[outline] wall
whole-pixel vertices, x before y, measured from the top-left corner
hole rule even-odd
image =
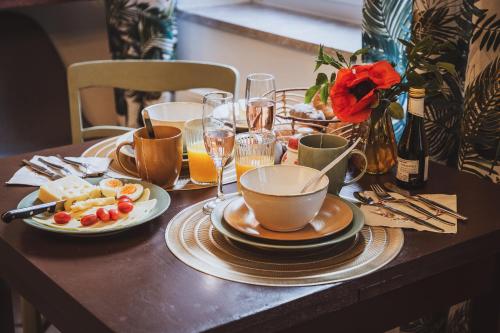
[[[221,31],[184,20],[179,20],[179,32],[178,59],[185,59],[218,62],[233,65],[240,71],[241,79],[241,92],[240,96],[244,96],[244,81],[247,74],[254,72],[267,72],[275,75],[278,88],[310,86],[314,79],[313,68],[315,55],[266,43],[256,40]],[[75,62],[110,58],[108,45],[103,0],[78,2],[26,8],[18,11],[33,17],[46,30],[53,41],[66,66]],[[86,117],[94,124],[112,124],[115,120],[113,111],[114,105],[111,90],[91,90],[84,95],[83,105]]]
[[[50,37],[58,51],[64,64],[68,66],[73,63],[92,60],[110,59],[105,18],[104,1],[85,1],[23,8],[17,11],[25,14],[36,20],[44,29]],[[82,102],[86,117],[91,123],[110,124],[115,124],[114,103],[112,89],[89,89],[82,92]]]
[[[232,65],[238,69],[241,77],[240,88],[240,96],[244,98],[245,78],[249,73],[262,72],[274,74],[276,78],[277,88],[302,87],[311,85],[314,81],[314,61],[315,55],[274,45],[207,27],[202,25],[184,20],[179,20],[179,33],[178,54],[180,59],[213,61]]]

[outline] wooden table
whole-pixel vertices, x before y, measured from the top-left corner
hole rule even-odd
[[[80,239],[60,236],[37,230],[19,221],[0,225],[0,277],[26,298],[63,332],[140,332],[255,331],[264,332],[285,330],[318,332],[322,330],[378,332],[471,297],[478,305],[474,324],[483,332],[494,332],[498,313],[499,292],[500,214],[500,187],[440,165],[431,164],[429,183],[424,191],[428,193],[457,193],[459,210],[470,218],[468,222],[460,224],[457,235],[405,231],[405,245],[395,260],[375,273],[348,282],[312,287],[262,287],[230,282],[203,274],[185,265],[173,256],[166,247],[164,239],[165,228],[172,217],[186,206],[214,195],[214,189],[172,193],[172,205],[164,215],[155,221],[116,236],[99,239]],[[0,211],[15,207],[20,199],[35,188],[0,185]],[[0,280],[1,332],[9,332],[9,313],[8,290]],[[21,158],[29,155],[0,159],[0,181],[4,182],[19,168]],[[43,150],[40,154],[79,155],[89,144]],[[362,184],[385,181],[386,177],[364,177]],[[235,184],[225,187],[229,191],[235,191]],[[358,184],[345,190],[357,189]]]

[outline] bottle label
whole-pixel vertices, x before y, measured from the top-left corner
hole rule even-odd
[[[419,117],[424,117],[424,98],[417,98],[411,97],[409,98],[408,107],[408,112],[409,112]]]
[[[398,162],[397,169],[396,178],[404,182],[411,182],[409,181],[418,177],[419,169],[419,161],[417,160],[408,160],[398,157]]]

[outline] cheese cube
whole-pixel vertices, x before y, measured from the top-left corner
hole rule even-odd
[[[85,200],[89,198],[95,198],[100,196],[100,190],[99,188],[76,176],[72,175],[49,182],[46,184],[41,186],[38,197],[43,202],[51,202],[65,199],[69,201]]]

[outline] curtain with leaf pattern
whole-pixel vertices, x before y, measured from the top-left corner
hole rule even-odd
[[[436,55],[438,61],[449,62],[455,65],[456,74],[443,73],[442,79],[446,86],[439,94],[426,97],[426,130],[429,140],[431,156],[434,160],[496,183],[500,183],[500,167],[498,161],[500,154],[500,32],[500,0],[365,0],[363,11],[363,44],[374,49],[364,60],[373,61],[384,57],[395,63],[400,71],[407,64],[403,47],[399,39],[418,41],[427,36],[432,36],[435,41],[452,45],[455,50]],[[396,132],[401,130],[403,122],[395,123]]]
[[[171,60],[175,58],[175,49],[177,38],[177,33],[174,9],[175,11],[176,0],[106,0],[106,16],[108,28],[109,44],[113,59],[154,59]],[[116,109],[118,116],[118,124],[136,128],[141,122],[140,111],[146,106],[166,99],[165,93],[157,92],[148,92],[114,89]]]
[[[498,161],[500,153],[500,1],[496,0],[365,0],[363,8],[363,47],[369,47],[372,51],[363,58],[366,63],[386,58],[393,63],[400,72],[407,64],[404,45],[399,40],[418,41],[430,35],[436,42],[450,44],[454,50],[437,55],[435,60],[454,64],[456,73],[443,73],[441,78],[445,87],[439,94],[426,97],[425,124],[431,156],[436,161],[476,175],[488,181],[500,183],[500,167]],[[466,301],[437,313],[433,313],[390,331],[391,332],[470,332],[470,302]],[[404,121],[395,122],[395,130],[397,134],[404,125]]]

